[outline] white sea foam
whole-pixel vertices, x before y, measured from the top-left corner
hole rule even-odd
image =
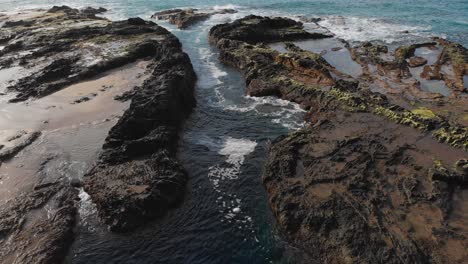
[[[225,187],[229,186],[231,181],[238,179],[240,173],[241,167],[245,160],[245,156],[246,156],[254,151],[257,144],[255,141],[228,137],[223,140],[223,142],[219,148],[218,153],[227,157],[226,161],[228,165],[224,164],[220,164],[210,167],[208,177],[213,185],[214,189],[219,195],[216,200],[219,208],[219,212],[223,214],[223,218],[220,222],[225,222],[231,224],[236,224],[237,228],[241,229],[252,230],[252,218],[245,214],[244,210],[242,210],[242,200],[235,194],[231,194],[225,191]],[[213,147],[213,140],[207,140],[206,138],[202,140],[210,145],[209,146]]]
[[[216,55],[209,49],[211,48],[199,48],[199,52],[200,58],[210,74],[208,75],[204,75],[200,76],[201,79],[206,78],[210,78],[212,82],[216,84],[220,84],[222,83],[221,78],[229,74],[225,71],[224,71],[219,67],[217,65],[213,60],[213,56]]]
[[[239,139],[228,137],[224,143],[223,148],[219,152],[219,154],[223,155],[228,157],[227,162],[231,164],[236,166],[240,166],[244,162],[245,156],[254,151],[257,144],[257,142],[244,139]]]
[[[245,8],[245,7],[237,5],[231,4],[228,4],[224,5],[217,5],[213,6],[213,10],[220,10],[229,9],[233,9],[238,10],[236,9],[241,9]]]
[[[96,219],[97,211],[96,205],[93,203],[91,198],[89,194],[84,191],[81,187],[79,191],[79,195],[80,201],[78,206],[78,210],[81,226],[86,227],[89,231],[93,231],[95,225],[93,224]]]
[[[382,41],[387,43],[391,43],[404,40],[408,38],[408,36],[421,36],[425,34],[424,32],[430,30],[430,27],[411,26],[391,23],[381,19],[373,18],[352,17],[336,16],[328,16],[318,23],[340,38],[350,41]]]
[[[224,106],[224,109],[227,110],[241,112],[253,112],[259,115],[268,116],[273,123],[281,124],[283,126],[291,130],[296,130],[304,126],[304,122],[302,117],[305,112],[305,110],[300,107],[300,105],[292,102],[274,97],[255,97],[245,96],[246,102],[240,105],[239,104],[235,104]]]

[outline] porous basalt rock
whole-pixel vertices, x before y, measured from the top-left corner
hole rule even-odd
[[[210,10],[186,9],[172,9],[170,10],[166,10],[154,13],[151,18],[161,20],[166,20],[170,23],[175,25],[181,29],[185,29],[197,23],[208,19],[212,16],[216,14],[230,14],[237,13],[237,11],[232,9]]]
[[[433,106],[438,104],[444,107],[444,100],[420,89],[417,83],[409,84],[413,78],[409,62],[419,47],[436,49],[437,43],[433,42],[402,46],[391,52],[386,46],[366,42],[355,48],[345,44],[353,59],[364,68],[364,73],[356,79],[339,72],[318,54],[300,48],[293,43],[284,43],[285,48],[278,52],[264,43],[283,42],[289,38],[294,40],[303,28],[294,22],[281,20],[279,33],[295,28],[290,34],[270,34],[264,18],[248,17],[231,23],[215,26],[210,32],[210,40],[220,49],[220,61],[243,71],[246,81],[246,93],[253,96],[275,96],[298,103],[308,110],[309,127],[273,141],[263,175],[270,205],[282,231],[289,240],[322,263],[462,263],[468,256],[463,250],[467,245],[465,234],[468,228],[465,224],[460,227],[452,212],[454,195],[460,195],[467,186],[463,161],[455,162],[465,156],[467,148],[466,128]],[[455,169],[443,169],[433,163],[435,158],[440,159],[442,164],[458,164]],[[389,93],[399,88],[410,88],[399,93]],[[253,34],[260,28],[266,33]],[[396,89],[387,83],[400,86]],[[390,92],[384,95],[379,90]]]
[[[99,163],[85,176],[83,186],[96,204],[101,218],[113,231],[128,231],[155,217],[163,215],[168,209],[172,207],[183,197],[185,190],[186,174],[181,165],[176,161],[175,156],[179,128],[182,122],[191,111],[195,104],[193,91],[196,78],[190,60],[186,54],[182,52],[180,43],[174,36],[167,39],[153,43],[155,52],[152,74],[145,82],[143,86],[136,88],[131,96],[131,103],[129,108],[115,126],[110,131],[103,148]]]
[[[195,104],[194,94],[195,76],[189,57],[182,50],[181,43],[170,32],[154,23],[137,18],[114,22],[94,15],[106,10],[89,8],[80,11],[63,5],[47,10],[34,10],[21,13],[21,23],[15,14],[4,18],[12,23],[0,30],[0,38],[6,46],[0,53],[0,69],[18,70],[19,77],[12,80],[4,96],[15,97],[11,102],[32,100],[12,107],[24,110],[37,109],[29,106],[38,106],[53,117],[59,103],[68,113],[60,118],[79,116],[75,111],[86,108],[84,101],[94,97],[105,102],[96,112],[110,105],[112,109],[101,118],[97,117],[79,119],[79,126],[98,128],[89,135],[94,139],[94,134],[107,133],[98,123],[114,122],[110,117],[128,108],[109,133],[99,159],[82,181],[81,172],[75,171],[67,165],[70,148],[54,153],[47,147],[43,149],[32,143],[42,134],[28,127],[18,132],[11,129],[1,130],[0,161],[8,164],[2,168],[12,180],[2,186],[16,185],[11,195],[2,193],[0,204],[0,258],[2,263],[62,263],[73,240],[78,201],[83,188],[88,192],[98,211],[98,215],[112,230],[125,231],[136,227],[152,218],[162,215],[182,198],[185,191],[186,173],[176,159],[178,132],[183,120],[188,116]],[[49,130],[52,118],[45,121],[24,122],[26,127],[30,125],[39,131],[47,131],[41,139],[42,145],[57,144],[48,137],[52,129],[57,138],[64,137],[68,131],[78,134],[84,130],[72,128],[75,120],[67,120],[71,126],[61,124]],[[132,102],[116,106],[112,100],[112,91],[104,92],[112,86],[106,84],[128,76],[130,80],[118,86],[119,91],[126,91],[138,85],[124,97]],[[46,96],[63,88],[70,88],[71,93],[57,99],[67,101],[48,103],[48,99],[32,101],[37,98]],[[90,81],[83,93],[73,89],[81,86],[83,81]],[[81,162],[86,166],[91,166],[95,162],[90,158]],[[84,154],[97,153],[99,145]],[[80,105],[70,106],[73,102]],[[23,173],[28,175],[13,175]]]
[[[225,39],[241,41],[253,44],[261,42],[267,42],[288,41],[304,39],[313,39],[328,38],[332,36],[330,35],[319,33],[311,33],[304,30],[301,22],[298,22],[291,19],[277,17],[273,18],[251,15],[233,22],[214,26],[210,31],[209,35],[211,42],[216,44],[220,39]]]
[[[62,262],[67,253],[69,247],[74,239],[74,230],[77,210],[76,201],[78,194],[77,190],[66,185],[65,181],[62,183],[57,182],[44,184],[36,186],[31,193],[22,195],[10,201],[0,209],[0,257],[4,263],[20,264],[21,263],[39,263],[43,264],[52,263],[58,263]],[[48,204],[48,212],[43,206]]]
[[[44,14],[25,19],[20,24],[10,26],[0,33],[0,36],[15,36],[6,41],[4,49],[0,51],[0,67],[20,67],[32,73],[20,78],[9,86],[6,90],[16,93],[16,97],[10,100],[13,102],[23,101],[35,97],[42,97],[48,95],[74,83],[96,76],[102,72],[116,68],[146,57],[155,56],[153,42],[170,34],[168,31],[152,22],[148,22],[138,18],[133,18],[123,21],[112,22],[106,19],[97,17],[93,14],[103,11],[99,9],[82,11],[63,6],[64,7],[54,7]],[[32,23],[32,26],[24,27],[23,23]],[[85,16],[75,16],[86,12]]]
[[[452,205],[450,200],[454,192],[462,192],[457,186],[466,182],[466,176],[457,172],[433,166],[433,159],[444,159],[444,163],[448,164],[463,156],[464,152],[451,152],[450,156],[439,155],[437,148],[445,148],[434,142],[429,146],[420,143],[417,131],[401,127],[376,116],[363,113],[340,118],[345,113],[339,112],[318,114],[318,119],[326,121],[313,128],[306,129],[276,140],[271,147],[265,168],[263,178],[268,194],[270,205],[279,224],[290,239],[322,263],[463,263],[468,255],[461,249],[468,245],[463,229],[458,229],[450,216]],[[368,126],[374,127],[369,131]]]
[[[252,35],[250,39],[244,41],[238,40],[238,36],[250,37],[247,33],[257,30],[262,25],[269,25],[270,20],[263,18],[249,16],[231,23],[219,25],[212,28],[210,32],[210,38],[220,51],[219,57],[222,62],[244,71],[247,86],[246,93],[252,96],[275,96],[298,103],[307,109],[316,106],[320,108],[327,107],[336,107],[353,112],[371,112],[385,117],[397,123],[406,125],[423,130],[449,129],[457,131],[457,125],[452,125],[441,117],[436,115],[430,117],[424,116],[393,103],[385,97],[373,92],[356,88],[356,81],[349,81],[349,77],[339,72],[318,54],[301,49],[292,43],[285,42],[286,53],[281,53],[263,44],[249,44],[257,41],[257,36]],[[362,64],[372,63],[386,67],[389,72],[397,71],[397,75],[410,74],[406,59],[412,57],[416,48],[430,46],[435,43],[423,43],[397,49],[395,58],[391,61],[386,61],[380,57],[381,53],[388,53],[388,47],[364,43],[354,54]],[[301,25],[294,21],[273,18],[281,22],[271,24],[286,27],[285,32],[292,24],[296,28],[294,32],[300,31]],[[268,37],[267,42],[283,41],[285,36],[277,35]],[[458,141],[457,146],[464,147],[465,143]],[[333,76],[343,80],[338,84]],[[452,138],[461,136],[459,132],[455,134]],[[450,140],[440,140],[444,143]]]

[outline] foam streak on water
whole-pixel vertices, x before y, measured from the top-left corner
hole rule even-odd
[[[382,41],[388,43],[393,43],[415,38],[415,36],[421,36],[423,32],[430,30],[430,27],[412,26],[398,24],[385,21],[381,19],[375,18],[349,17],[337,16],[328,16],[318,23],[329,30],[338,37],[350,41]]]

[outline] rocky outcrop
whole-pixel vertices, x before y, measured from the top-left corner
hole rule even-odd
[[[219,40],[224,39],[241,41],[253,44],[262,42],[266,43],[269,42],[288,41],[304,39],[318,39],[331,37],[331,35],[320,33],[311,33],[304,30],[302,23],[286,18],[272,18],[251,15],[235,21],[231,23],[222,24],[214,26],[210,31],[209,35],[211,42],[216,44]]]
[[[7,89],[11,92],[16,92],[16,97],[11,102],[23,101],[35,97],[42,97],[57,91],[74,83],[96,76],[102,72],[116,68],[146,57],[156,55],[152,42],[161,37],[168,35],[168,31],[152,22],[147,22],[139,18],[135,18],[124,21],[111,22],[105,19],[96,17],[95,14],[101,12],[99,9],[93,11],[89,9],[79,10],[65,7],[54,7],[43,15],[22,20],[22,23],[8,26],[0,34],[0,38],[6,38],[5,48],[0,51],[0,67],[21,67],[30,73],[13,83]],[[10,20],[11,24],[19,21]],[[25,26],[24,22],[32,25]],[[83,26],[74,26],[79,23]]]
[[[449,156],[440,155],[439,149],[448,149],[433,141],[421,142],[417,131],[393,124],[377,116],[364,113],[349,115],[341,111],[316,113],[317,125],[276,140],[271,147],[263,178],[268,194],[270,205],[276,218],[288,237],[322,263],[463,263],[467,256],[463,249],[468,245],[465,234],[467,226],[461,227],[456,224],[461,220],[451,217],[454,207],[452,196],[461,194],[460,183],[454,179],[464,179],[466,174],[449,169],[441,168],[442,164],[450,166],[466,154],[461,151],[451,151]]]
[[[181,165],[176,161],[175,156],[179,128],[183,120],[191,111],[195,104],[193,92],[196,77],[189,58],[181,49],[181,45],[175,37],[167,35],[166,39],[153,43],[154,56],[153,71],[142,87],[137,88],[131,96],[131,103],[129,108],[118,122],[111,130],[104,146],[100,161],[85,177],[84,188],[90,195],[96,204],[102,220],[114,231],[127,231],[155,217],[160,216],[173,206],[183,197],[185,190],[186,175]]]
[[[436,38],[435,39],[443,49],[438,58],[437,62],[431,66],[426,66],[422,77],[428,79],[439,79],[444,81],[448,87],[458,92],[466,92],[467,84],[464,83],[464,76],[468,75],[468,49],[459,44],[442,39]],[[430,72],[430,75],[425,73]],[[452,69],[448,71],[447,69]]]
[[[63,183],[55,182],[37,185],[31,193],[22,195],[2,206],[0,210],[0,257],[3,263],[10,263],[14,264],[27,263],[58,263],[62,262],[74,238],[73,230],[75,226],[75,222],[77,210],[75,205],[78,195],[77,190]],[[43,208],[46,204],[48,208]]]
[[[468,148],[467,128],[451,115],[444,115],[445,110],[459,112],[464,109],[462,97],[444,98],[422,90],[410,67],[417,48],[436,48],[437,43],[433,42],[400,47],[391,53],[386,46],[368,43],[355,47],[345,44],[352,57],[363,69],[363,74],[355,79],[340,72],[318,54],[284,41],[307,39],[313,40],[298,22],[286,19],[249,16],[231,23],[215,26],[210,32],[210,39],[220,50],[220,61],[243,71],[246,81],[246,92],[253,96],[275,96],[298,103],[308,110],[309,127],[276,140],[272,144],[263,175],[270,205],[281,229],[289,240],[323,263],[462,263],[468,257],[463,250],[467,246],[465,234],[468,228],[465,224],[460,225],[453,209],[465,206],[454,202],[456,196],[460,196],[466,187],[466,175],[463,158]],[[265,43],[284,42],[284,49],[277,51]]]
[[[7,140],[9,146],[1,145],[0,150],[0,165],[2,164],[1,163],[12,158],[17,154],[23,149],[34,142],[41,134],[41,132],[35,131],[37,132],[32,132],[28,133],[24,131],[24,133],[20,133],[11,138]]]
[[[0,41],[5,47],[0,52],[0,69],[5,69],[20,77],[12,79],[2,96],[11,98],[10,103],[29,100],[15,105],[2,101],[6,109],[40,112],[36,120],[16,120],[18,113],[1,117],[2,121],[12,119],[12,126],[1,129],[0,159],[2,188],[0,203],[0,258],[2,263],[62,263],[75,236],[76,220],[81,219],[77,214],[84,187],[97,207],[99,216],[113,230],[124,231],[163,214],[182,198],[185,190],[186,174],[175,158],[179,127],[195,105],[194,93],[195,75],[189,57],[184,53],[178,39],[168,31],[154,23],[137,18],[114,22],[95,16],[106,10],[90,8],[80,10],[62,6],[46,10],[35,10],[2,17],[6,22],[0,32]],[[62,139],[68,141],[71,135],[81,145],[80,132],[85,134],[97,142],[101,142],[100,133],[108,136],[99,159],[82,181],[82,169],[87,169],[100,146],[77,150],[86,158],[71,161],[84,167],[77,171],[68,164],[77,146],[64,146]],[[124,93],[121,99],[131,101],[125,104],[114,104],[113,96]],[[106,129],[114,124],[108,122],[117,122],[109,133]],[[80,118],[83,112],[92,117]],[[60,94],[49,95],[65,88]],[[11,191],[2,192],[12,185]],[[50,150],[54,145],[59,150]]]
[[[218,10],[212,9],[208,10],[188,9],[169,9],[171,10],[166,10],[154,13],[151,18],[159,20],[166,20],[170,23],[175,25],[181,29],[185,29],[195,24],[203,21],[208,19],[212,16],[216,14],[230,14],[237,13],[237,11],[232,9],[222,9]]]

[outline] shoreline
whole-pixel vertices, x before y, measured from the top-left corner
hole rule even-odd
[[[416,262],[446,258],[462,264],[466,221],[453,212],[467,207],[463,199],[467,182],[465,152],[468,147],[466,110],[467,50],[463,46],[438,38],[416,44],[391,47],[373,42],[350,43],[325,30],[312,18],[301,18],[307,25],[292,19],[248,16],[214,26],[209,32],[210,44],[219,50],[221,62],[237,69],[244,74],[247,95],[257,99],[272,96],[301,105],[305,112],[305,127],[275,140],[271,144],[263,176],[270,206],[287,241],[302,248],[303,252],[323,261],[386,261],[398,263],[398,259]],[[9,99],[10,115],[2,119],[16,120],[18,128],[30,121],[32,128],[2,132],[3,143],[0,152],[5,159],[0,170],[6,170],[5,175],[27,171],[27,176],[12,185],[26,187],[14,195],[10,207],[2,205],[0,225],[4,238],[0,237],[0,243],[8,243],[9,248],[0,254],[7,257],[20,253],[13,263],[39,257],[42,264],[62,259],[69,245],[72,229],[77,225],[78,193],[82,187],[88,193],[104,225],[114,232],[129,233],[164,215],[184,199],[189,174],[176,159],[180,128],[195,106],[194,93],[196,78],[190,58],[182,49],[182,44],[171,32],[153,22],[137,18],[115,22],[95,16],[104,10],[90,9],[86,12],[66,7],[55,7],[47,12],[7,24],[15,36],[0,36],[6,47],[1,50],[0,70],[21,66],[28,71],[22,79],[6,86],[6,95],[21,93]],[[221,167],[209,177],[216,190],[223,173],[240,174],[245,155],[255,152],[257,142],[228,137],[227,146],[218,151],[227,158],[230,171]],[[88,155],[77,172],[71,170],[62,175],[44,174],[43,180],[27,183],[38,171],[53,172],[61,166],[61,154],[52,152],[31,162],[23,159],[39,154],[43,145],[63,144],[72,138],[76,141],[69,149],[79,149],[69,161],[79,160]],[[190,31],[198,24],[235,11],[220,8],[209,11],[172,11],[154,16]],[[57,39],[65,43],[48,47],[18,38],[30,32],[45,44],[44,38]],[[47,230],[39,241],[23,240],[39,226]],[[230,209],[233,217],[243,211],[239,202]],[[36,115],[17,121],[35,108]],[[46,244],[64,242],[42,252]],[[67,20],[81,20],[77,28]],[[38,69],[27,65],[33,62],[40,62]],[[30,255],[18,247],[34,249]],[[90,130],[79,136],[82,125]],[[245,152],[235,149],[236,144],[245,147]],[[40,197],[40,203],[31,203],[34,197]],[[49,35],[48,30],[57,31],[56,36]],[[70,173],[77,173],[78,178],[68,177]],[[349,226],[349,218],[358,226]],[[89,139],[80,151],[78,146]],[[446,242],[452,246],[446,253]],[[59,21],[61,29],[53,24]],[[369,247],[364,240],[373,242]],[[364,246],[366,255],[360,254]],[[410,213],[407,218],[397,218]]]

